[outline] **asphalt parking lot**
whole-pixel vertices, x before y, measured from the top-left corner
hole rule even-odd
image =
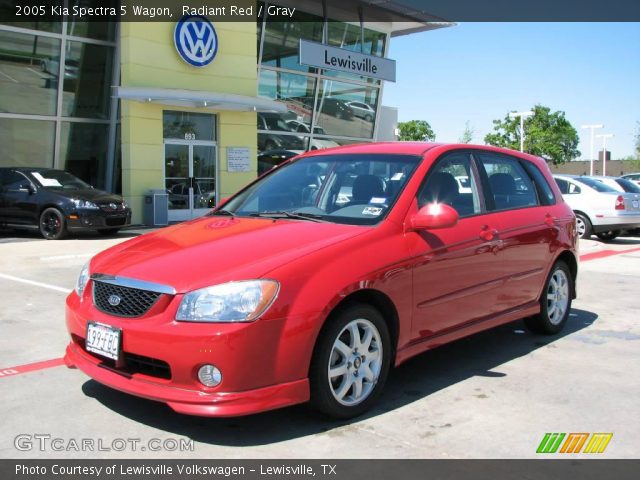
[[[181,416],[162,404],[122,394],[94,382],[79,371],[65,368],[61,360],[68,339],[64,323],[64,301],[84,263],[96,252],[140,233],[131,229],[109,239],[90,234],[59,241],[45,241],[33,235],[0,232],[0,406],[3,427],[0,442],[0,458],[442,458],[532,458],[546,432],[609,432],[614,434],[602,458],[637,458],[640,441],[640,381],[640,300],[640,238],[623,237],[607,244],[592,240],[582,241],[578,293],[567,329],[558,336],[546,337],[529,334],[521,321],[484,332],[423,354],[393,371],[378,407],[365,416],[350,422],[326,421],[304,405],[242,418],[218,419]]]

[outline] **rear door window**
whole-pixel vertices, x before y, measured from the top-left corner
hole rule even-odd
[[[528,174],[520,163],[518,159],[504,155],[500,155],[482,152],[477,154],[480,165],[486,175],[488,182],[487,203],[488,209],[497,211],[535,206],[540,205],[536,189]]]

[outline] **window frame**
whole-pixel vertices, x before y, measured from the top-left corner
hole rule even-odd
[[[530,208],[537,208],[545,205],[541,200],[536,183],[526,167],[523,163],[528,161],[518,157],[500,152],[485,150],[473,150],[472,155],[482,181],[482,189],[487,207],[487,213],[496,213],[505,212]],[[507,160],[512,161],[519,165],[525,176],[531,183],[535,197],[536,205],[529,205],[515,206],[510,208],[496,209],[495,198],[489,181],[489,177],[480,158],[480,155],[492,155],[503,158]]]
[[[469,164],[470,183],[473,185],[475,183],[477,190],[476,194],[478,198],[479,207],[479,211],[469,215],[460,215],[460,211],[456,210],[460,220],[471,218],[490,213],[486,207],[486,203],[482,185],[475,159],[473,154],[474,150],[473,149],[456,149],[447,151],[436,158],[423,177],[417,190],[415,196],[416,203],[419,209],[419,195],[426,183],[430,175],[434,173],[441,162],[445,161],[447,157],[457,154],[463,154],[468,156]]]

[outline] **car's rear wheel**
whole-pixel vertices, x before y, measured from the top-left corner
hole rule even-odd
[[[592,231],[592,226],[590,220],[584,214],[580,213],[576,213],[576,225],[579,237],[583,239],[587,239],[590,238]]]
[[[596,235],[600,240],[605,241],[611,241],[620,235],[621,231],[617,230],[609,230],[611,231],[601,232],[596,234]]]
[[[554,265],[548,277],[542,294],[540,300],[540,313],[524,320],[529,329],[537,333],[548,334],[555,334],[561,331],[564,327],[568,319],[572,301],[573,282],[573,278],[566,263],[562,261],[558,261]]]
[[[67,234],[65,218],[61,211],[56,208],[51,207],[44,210],[40,215],[39,226],[40,231],[43,237],[48,240],[56,240],[64,238]]]
[[[114,235],[118,233],[120,229],[121,228],[110,228],[108,229],[102,229],[98,230],[98,233],[105,236]]]
[[[330,320],[321,333],[315,348],[310,371],[311,399],[314,406],[323,413],[336,418],[349,418],[360,415],[370,408],[380,395],[387,377],[391,361],[391,342],[388,328],[380,312],[368,304],[355,304],[342,310]]]

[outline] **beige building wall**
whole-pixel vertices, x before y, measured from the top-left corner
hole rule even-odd
[[[256,39],[256,22],[222,22],[214,23],[218,39],[218,50],[215,58],[209,65],[199,68],[191,66],[182,60],[175,49],[173,39],[175,23],[167,22],[154,22],[138,23],[122,22],[121,27],[121,86],[126,87],[144,87],[195,90],[255,96],[257,92]],[[209,108],[188,108],[126,100],[121,101],[122,181],[123,195],[133,208],[133,223],[142,223],[143,197],[145,192],[150,189],[164,188],[164,156],[162,114],[164,110],[200,112],[217,114],[218,170],[220,190],[219,199],[232,194],[255,177],[257,170],[257,137],[256,114],[252,112],[221,111]],[[246,147],[250,148],[251,172],[227,172],[226,147]]]

